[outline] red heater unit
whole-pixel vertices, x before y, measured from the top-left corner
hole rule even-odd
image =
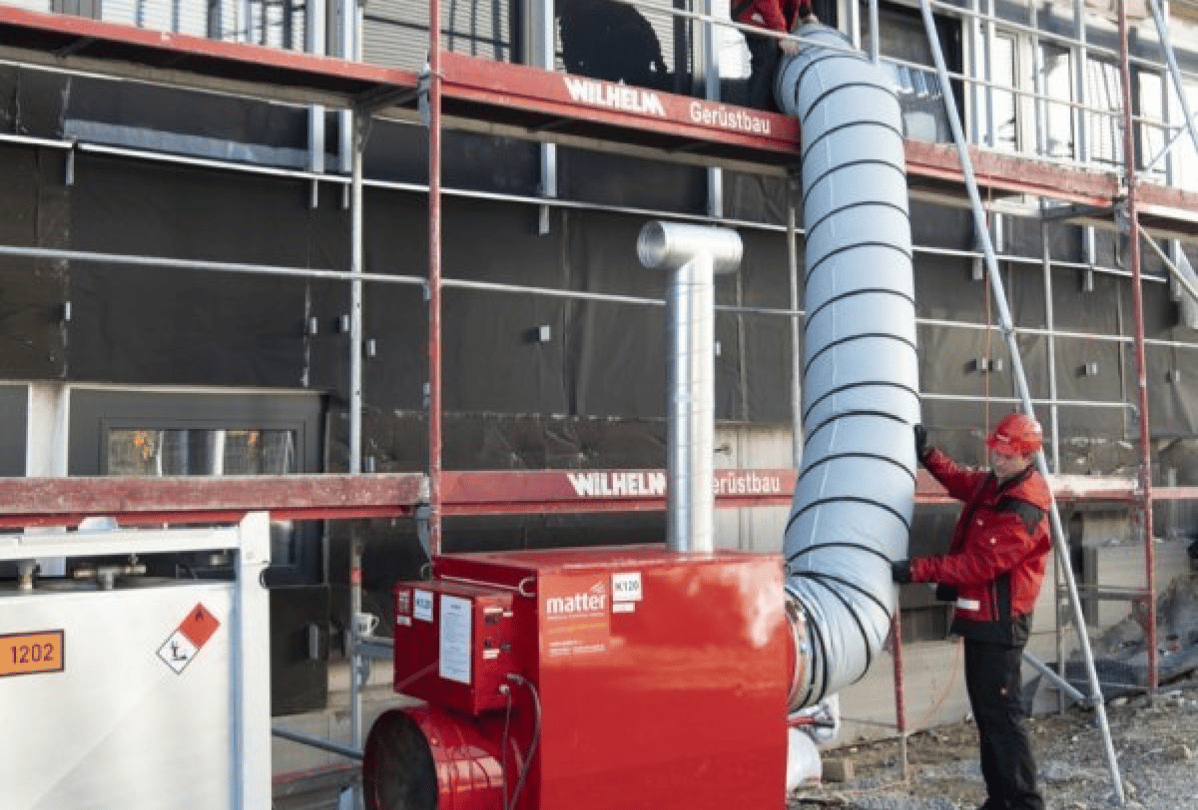
[[[424,707],[386,712],[374,725],[367,740],[364,773],[367,807],[375,810],[587,810],[684,808],[691,810],[782,807],[785,791],[789,630],[785,612],[781,560],[776,556],[726,552],[691,554],[639,547],[457,555],[437,558],[432,581],[399,583],[395,589],[395,689],[428,702]]]

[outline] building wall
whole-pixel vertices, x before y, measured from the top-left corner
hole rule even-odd
[[[138,263],[0,256],[0,380],[106,384],[140,391],[165,386],[319,394],[327,404],[323,470],[347,468],[348,338],[338,327],[350,303],[344,282],[180,266],[180,261],[217,261],[299,270],[347,270],[351,251],[344,176],[333,169],[318,178],[286,173],[321,161],[337,167],[342,120],[337,114],[5,65],[0,71],[0,244],[138,257]],[[646,219],[706,216],[710,175],[690,166],[559,148],[558,201],[542,200],[538,144],[448,132],[445,145],[444,296],[446,469],[635,468],[664,466],[663,278],[638,266],[636,235]],[[1135,468],[1133,316],[1125,246],[1115,229],[1097,231],[1091,254],[1086,229],[1065,222],[1040,231],[1032,204],[1010,199],[993,223],[1029,386],[1043,408],[1055,376],[1057,412],[1046,424],[1063,473],[1127,474]],[[365,336],[375,347],[364,368],[364,455],[377,471],[420,471],[427,463],[425,304],[420,279],[427,272],[427,134],[417,125],[378,121],[366,146],[365,272],[387,278],[365,284]],[[792,463],[790,271],[784,225],[791,199],[782,180],[723,172],[724,224],[738,228],[746,245],[742,269],[717,285],[717,405],[724,465],[772,467]],[[942,201],[915,200],[912,209],[924,416],[934,441],[964,461],[981,462],[986,427],[1015,404],[1013,370],[978,262],[969,211]],[[1194,483],[1186,449],[1198,426],[1198,338],[1181,324],[1161,264],[1148,255],[1144,291],[1153,441],[1180,484]],[[556,516],[448,520],[444,546],[448,551],[654,541],[664,532],[664,515]],[[385,616],[394,579],[415,576],[425,561],[412,524],[379,521],[330,527],[324,563],[335,625],[344,623],[347,545],[365,543],[367,606]],[[784,508],[720,513],[720,545],[764,551],[780,548]],[[915,680],[929,680],[916,716],[952,713],[948,646],[917,642],[908,661]],[[934,550],[947,544],[953,510],[921,509],[913,528],[913,549]],[[325,136],[328,155],[308,152],[312,119]],[[935,614],[924,598],[905,594],[905,605]],[[595,293],[637,299],[614,302],[584,298]],[[510,285],[506,291],[467,286],[478,283]],[[1046,251],[1055,265],[1047,277],[1041,265]],[[67,140],[78,142],[68,167]],[[533,338],[548,325],[550,341]]]

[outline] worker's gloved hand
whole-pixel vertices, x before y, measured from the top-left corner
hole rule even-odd
[[[922,462],[929,449],[927,442],[927,430],[922,424],[918,423],[913,426],[915,447],[917,455],[917,459]]]
[[[895,583],[902,584],[912,583],[912,577],[911,566],[909,560],[898,560],[891,563],[892,571],[892,578]]]

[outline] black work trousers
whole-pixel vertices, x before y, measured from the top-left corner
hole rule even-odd
[[[1022,646],[1011,647],[981,642],[966,638],[964,642],[966,686],[979,734],[981,767],[988,795],[985,807],[989,810],[1044,810],[1044,802],[1036,784],[1036,766],[1020,703]]]
[[[746,106],[768,111],[778,111],[773,89],[775,74],[781,58],[781,52],[778,39],[746,33],[745,38],[751,57],[750,67],[751,71],[747,87]]]

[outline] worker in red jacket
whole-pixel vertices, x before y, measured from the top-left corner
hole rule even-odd
[[[1034,417],[1015,412],[1003,418],[986,440],[991,455],[991,471],[961,467],[940,450],[928,448],[924,426],[915,425],[916,452],[924,465],[952,497],[965,502],[948,554],[896,561],[892,566],[894,581],[939,583],[938,594],[955,591],[956,606],[951,630],[964,638],[966,687],[979,733],[981,766],[988,797],[981,810],[1043,810],[1044,803],[1037,787],[1036,765],[1024,724],[1021,702],[1021,661],[1051,547],[1051,536],[1047,514],[1052,504],[1049,486],[1033,465],[1042,443],[1042,429]]]
[[[754,108],[777,111],[773,93],[774,76],[782,53],[794,55],[798,52],[798,43],[792,40],[746,34],[745,39],[751,55],[751,72],[748,84],[746,105]],[[732,19],[736,22],[782,33],[789,33],[795,29],[797,21],[805,24],[819,22],[812,10],[811,0],[733,0],[731,11]]]

